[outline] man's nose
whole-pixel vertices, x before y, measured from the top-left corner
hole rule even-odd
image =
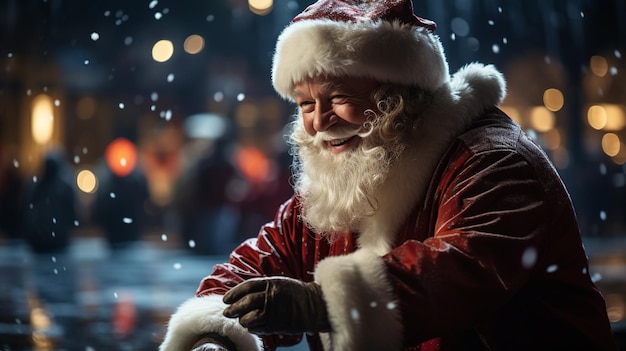
[[[321,132],[325,131],[334,124],[337,118],[332,109],[330,104],[325,104],[321,102],[317,102],[314,115],[313,126],[316,132]]]

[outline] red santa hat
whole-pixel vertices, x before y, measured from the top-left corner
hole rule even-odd
[[[318,76],[361,77],[373,78],[379,81],[416,86],[428,91],[434,91],[450,79],[447,62],[439,37],[434,34],[437,25],[432,21],[414,15],[411,0],[319,0],[293,19],[280,35],[277,42],[273,60],[272,75],[272,83],[277,92],[285,98],[292,99],[294,85],[306,78]]]

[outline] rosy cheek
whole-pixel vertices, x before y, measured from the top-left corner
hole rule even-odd
[[[360,125],[364,123],[366,119],[364,114],[364,110],[359,108],[351,107],[347,107],[338,112],[338,115],[342,117],[345,121],[356,125]]]

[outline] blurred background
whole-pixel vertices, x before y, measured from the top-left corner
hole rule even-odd
[[[0,0],[0,350],[154,350],[162,339],[168,317],[180,303],[193,294],[200,280],[242,240],[256,235],[260,225],[271,219],[277,206],[290,195],[290,159],[282,130],[295,108],[277,97],[270,84],[270,68],[275,41],[282,28],[310,2],[289,0],[138,0]],[[415,0],[416,14],[436,21],[452,72],[472,61],[495,64],[508,78],[508,95],[502,106],[547,152],[570,191],[591,265],[592,275],[607,300],[607,308],[620,348],[626,347],[626,131],[626,0],[474,0]]]

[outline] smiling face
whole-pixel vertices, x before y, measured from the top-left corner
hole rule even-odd
[[[367,121],[367,111],[375,108],[371,98],[371,93],[380,84],[370,79],[356,78],[344,79],[318,78],[299,83],[294,86],[294,96],[301,113],[305,130],[311,136],[320,140],[331,153],[336,154],[355,149],[362,141],[358,133],[363,131],[363,126]]]
[[[303,207],[302,218],[312,229],[331,238],[342,235],[348,231],[359,231],[359,225],[364,218],[373,215],[378,207],[379,190],[405,146],[402,138],[386,138],[382,135],[402,135],[406,132],[396,131],[382,132],[383,126],[398,126],[397,117],[402,115],[402,106],[393,97],[379,97],[382,106],[392,107],[384,111],[379,110],[371,95],[375,92],[380,93],[378,83],[367,79],[334,80],[325,78],[311,80],[296,85],[294,97],[299,107],[297,116],[293,123],[290,141],[297,151],[295,179],[295,188],[301,199]]]

